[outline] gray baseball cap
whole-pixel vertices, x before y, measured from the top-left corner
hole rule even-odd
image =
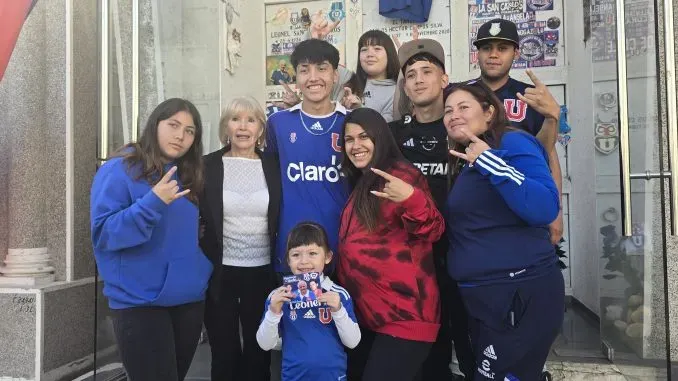
[[[443,47],[436,41],[432,39],[418,39],[416,40],[409,41],[403,44],[398,51],[398,56],[401,69],[402,70],[409,59],[418,54],[423,53],[428,53],[438,60],[444,70],[445,64],[445,55]]]

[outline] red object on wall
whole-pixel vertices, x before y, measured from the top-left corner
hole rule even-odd
[[[3,77],[24,22],[37,0],[0,0],[0,82]]]

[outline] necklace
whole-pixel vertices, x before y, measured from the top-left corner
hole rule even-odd
[[[322,125],[318,119],[311,127],[307,127],[303,117],[303,113],[300,109],[299,114],[300,120],[304,128],[310,133],[317,136],[323,135],[331,131],[337,120],[339,114],[336,112],[334,118],[329,128],[325,129]]]

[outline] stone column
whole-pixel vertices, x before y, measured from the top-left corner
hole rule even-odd
[[[0,95],[5,106],[0,116],[0,121],[9,146],[9,152],[4,153],[7,157],[8,168],[7,187],[8,254],[5,260],[6,266],[0,268],[0,285],[6,284],[33,285],[40,282],[53,280],[52,268],[48,264],[48,259],[44,224],[46,185],[55,174],[45,170],[45,165],[50,159],[45,153],[48,144],[52,144],[47,137],[46,128],[47,119],[45,96],[46,88],[45,33],[45,7],[37,5],[33,10],[25,22],[0,87]],[[59,191],[50,188],[50,192]]]

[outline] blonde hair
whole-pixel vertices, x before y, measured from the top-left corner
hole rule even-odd
[[[244,112],[252,115],[260,124],[262,132],[261,136],[257,141],[256,147],[260,149],[264,147],[265,143],[266,127],[266,119],[264,110],[258,101],[254,98],[250,96],[240,96],[232,99],[227,106],[223,109],[219,124],[219,138],[222,144],[226,145],[230,143],[228,141],[227,130],[228,122],[232,117]]]

